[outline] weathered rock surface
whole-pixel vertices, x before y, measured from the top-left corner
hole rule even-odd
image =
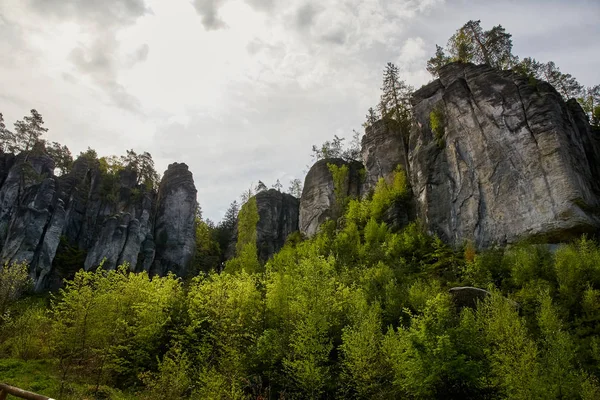
[[[185,183],[180,180],[180,174],[167,171],[161,183],[162,196],[138,184],[136,173],[127,169],[120,171],[116,177],[110,177],[101,171],[98,161],[84,156],[76,160],[69,174],[57,177],[53,175],[54,161],[41,149],[35,149],[30,153],[16,156],[0,153],[0,262],[27,262],[37,290],[44,290],[59,284],[63,275],[52,265],[62,239],[70,246],[83,252],[85,259],[83,267],[92,269],[104,262],[104,268],[113,268],[125,262],[129,263],[132,270],[163,273],[167,271],[182,272],[190,257],[190,244],[195,242],[194,219],[196,191],[186,164],[178,164],[175,170],[185,170],[189,176]],[[176,239],[173,244],[168,240],[158,252],[154,243],[155,231]],[[171,194],[179,191],[187,192],[194,199],[180,202]],[[152,267],[157,257],[161,267],[156,270]],[[184,243],[179,252],[172,248]]]
[[[484,301],[491,293],[483,289],[478,288],[474,287],[455,287],[448,290],[455,305],[460,308],[468,307],[471,308],[476,308],[478,302]]]
[[[195,247],[195,229],[194,220],[197,208],[196,191],[192,175],[186,164],[175,163],[170,165],[165,173],[158,192],[156,219],[154,229],[154,240],[156,247],[156,255],[152,269],[153,273],[164,274],[170,271],[182,276],[186,274],[189,265],[193,258]]]
[[[488,67],[454,63],[440,69],[440,78],[416,92],[412,98],[416,123],[409,142],[409,158],[412,188],[416,198],[418,214],[430,229],[446,241],[455,244],[472,239],[478,247],[515,242],[523,238],[537,238],[549,243],[566,240],[576,235],[597,230],[600,225],[600,187],[598,138],[594,137],[580,107],[574,102],[565,103],[557,92],[544,81],[532,86],[525,78],[508,71],[498,71]],[[430,127],[430,113],[435,110],[443,114],[445,132],[440,144]]]
[[[338,166],[348,165],[349,172],[345,183],[346,195],[357,197],[361,196],[361,170],[363,170],[363,165],[358,162],[347,162],[341,159],[321,159],[311,167],[306,177],[300,202],[300,214],[299,219],[300,231],[310,237],[317,233],[319,226],[328,219],[340,217],[334,213],[336,202],[334,191],[334,184],[332,175],[327,164],[333,164]]]
[[[399,165],[406,171],[409,171],[408,158],[404,143],[403,136],[399,126],[395,120],[380,120],[371,125],[366,128],[365,133],[362,139],[362,157],[366,173],[363,188],[365,194],[374,189],[379,179],[383,177],[390,183],[393,178],[394,172]]]
[[[255,197],[259,216],[259,220],[257,224],[257,247],[259,260],[266,261],[273,255],[283,247],[288,236],[299,229],[299,211],[300,201],[293,196],[273,189],[269,189],[258,193]]]

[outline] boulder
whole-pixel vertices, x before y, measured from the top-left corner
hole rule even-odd
[[[467,307],[472,308],[476,308],[478,302],[485,300],[491,293],[483,289],[472,287],[455,287],[450,289],[449,290],[453,301],[457,307],[462,308]]]

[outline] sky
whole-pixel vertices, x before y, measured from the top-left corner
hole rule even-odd
[[[336,136],[351,138],[354,129],[361,131],[367,109],[378,103],[383,69],[388,61],[399,66],[403,80],[418,88],[432,79],[424,68],[437,43],[443,46],[455,30],[471,19],[480,20],[484,30],[501,23],[513,37],[513,52],[520,57],[533,57],[540,61],[554,60],[562,71],[572,74],[587,87],[600,83],[600,1],[503,0],[101,0],[0,0],[0,110],[8,127],[34,108],[43,115],[48,132],[45,139],[67,145],[75,155],[91,146],[100,155],[123,155],[127,149],[150,152],[160,174],[173,162],[186,162],[193,174],[204,216],[218,222],[232,201],[260,179],[269,187],[279,179],[286,189],[293,178],[303,179],[312,161],[310,148]]]

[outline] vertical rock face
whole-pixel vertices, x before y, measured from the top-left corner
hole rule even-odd
[[[406,171],[409,171],[408,158],[403,141],[402,133],[397,123],[393,120],[380,120],[366,128],[362,141],[362,157],[365,168],[366,176],[364,184],[364,192],[367,193],[374,188],[380,178],[384,178],[390,183],[394,172],[399,165]]]
[[[188,267],[193,258],[195,247],[195,230],[194,219],[197,207],[196,195],[197,191],[194,185],[193,177],[186,164],[173,163],[169,166],[163,177],[158,193],[156,217],[154,231],[154,240],[156,247],[156,255],[152,269],[155,273],[164,274],[170,271],[180,275],[185,275]]]
[[[513,242],[523,238],[540,238],[547,242],[563,241],[574,235],[596,230],[600,225],[600,187],[598,138],[593,136],[583,112],[575,102],[565,103],[557,92],[545,82],[532,83],[510,71],[500,71],[484,66],[455,63],[441,69],[440,78],[414,93],[413,103],[416,126],[411,134],[409,154],[412,187],[417,201],[419,215],[430,229],[450,243],[459,244],[465,240],[473,240],[479,247]],[[443,131],[432,132],[430,120],[433,112],[443,120]]]
[[[345,184],[347,195],[357,197],[361,195],[361,172],[363,168],[362,164],[358,162],[347,162],[341,159],[323,159],[313,165],[306,176],[302,195],[300,203],[300,214],[299,219],[300,231],[310,237],[317,233],[319,226],[328,219],[340,217],[332,214],[335,206],[334,180],[327,164],[333,164],[339,166],[347,165],[349,169],[349,173]]]
[[[166,173],[161,184],[160,203],[156,193],[137,183],[136,172],[126,169],[111,177],[101,171],[98,161],[84,156],[76,160],[70,173],[59,177],[53,175],[54,162],[43,150],[38,148],[27,154],[12,155],[0,153],[0,262],[27,262],[30,266],[30,274],[35,283],[36,290],[45,290],[59,284],[64,273],[54,260],[61,242],[83,253],[85,261],[80,267],[93,270],[104,261],[103,267],[110,269],[127,262],[133,271],[150,271],[157,257],[159,274],[168,271],[182,272],[191,258],[194,246],[195,188],[186,164],[177,164]],[[168,238],[158,252],[155,248],[154,238],[155,231]]]
[[[257,242],[258,256],[261,261],[266,261],[273,255],[282,248],[285,243],[286,238],[292,233],[298,231],[299,225],[299,209],[300,203],[298,199],[288,194],[280,192],[274,189],[259,192],[255,197],[259,216],[259,220],[257,224]]]

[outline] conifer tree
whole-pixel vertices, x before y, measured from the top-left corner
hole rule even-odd
[[[301,180],[297,178],[294,179],[290,181],[290,185],[288,189],[288,193],[297,198],[300,198],[302,194],[303,186]]]
[[[2,150],[5,152],[16,153],[32,150],[37,142],[41,140],[41,136],[49,130],[43,127],[44,122],[42,116],[33,108],[30,116],[25,116],[23,120],[19,120],[14,124],[15,128],[14,132],[7,130],[2,120],[0,123],[0,139]]]

